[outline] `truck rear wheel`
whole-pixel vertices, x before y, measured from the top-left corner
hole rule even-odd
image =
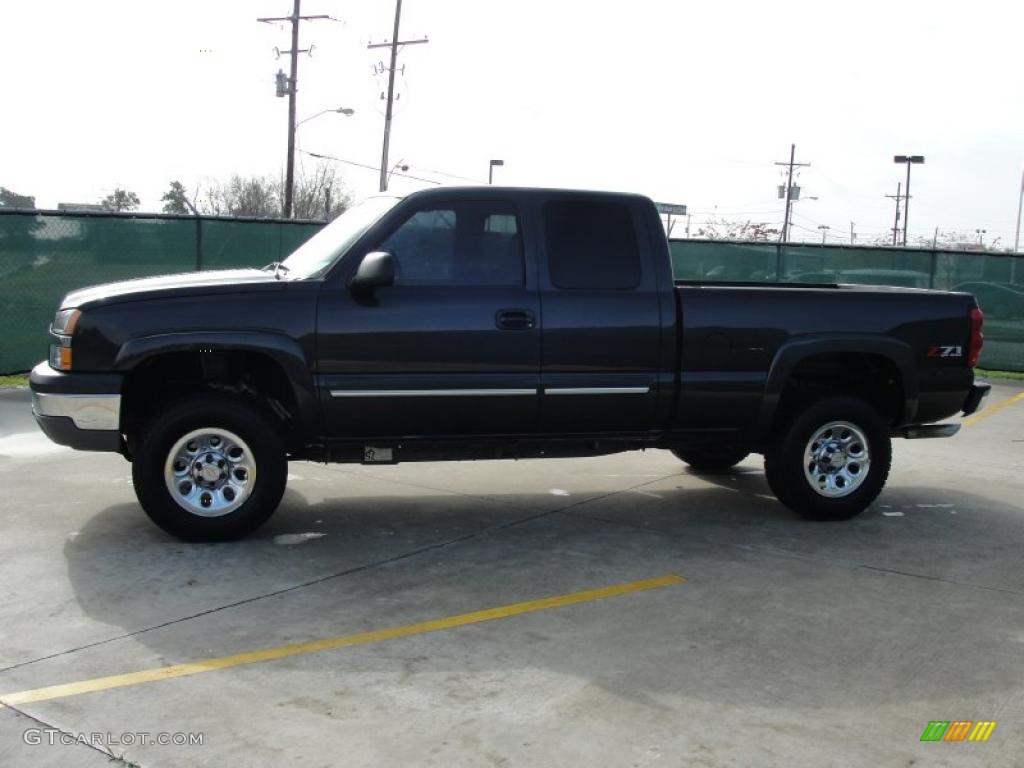
[[[138,448],[133,463],[133,481],[137,497],[147,515],[162,529],[179,538],[190,541],[223,541],[243,537],[264,523],[275,510],[283,494],[287,478],[287,462],[283,441],[273,421],[262,411],[246,403],[218,394],[200,394],[175,404],[144,426],[138,438]]]
[[[750,453],[745,449],[727,446],[722,447],[714,447],[673,449],[672,453],[678,458],[686,463],[696,472],[708,474],[724,473],[744,459]]]
[[[768,483],[778,500],[808,520],[839,520],[851,518],[867,508],[877,497],[885,484],[891,465],[891,443],[887,424],[867,402],[853,397],[834,397],[820,400],[809,405],[782,430],[765,454],[765,470]]]

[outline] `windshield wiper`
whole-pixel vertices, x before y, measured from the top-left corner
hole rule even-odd
[[[290,270],[283,262],[275,261],[261,268],[261,271],[267,271],[272,269],[276,280],[280,280],[282,272],[286,273]]]

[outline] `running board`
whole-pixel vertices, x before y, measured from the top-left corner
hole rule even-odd
[[[962,424],[956,423],[950,423],[946,424],[936,424],[916,425],[899,428],[892,433],[892,437],[900,437],[908,439],[919,439],[942,438],[951,437],[959,432]]]

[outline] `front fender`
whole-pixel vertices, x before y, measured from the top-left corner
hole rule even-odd
[[[123,345],[115,358],[114,367],[117,371],[127,373],[146,360],[158,355],[176,352],[229,351],[243,351],[265,354],[281,366],[291,386],[298,409],[298,414],[304,435],[317,434],[320,421],[319,406],[310,366],[298,343],[293,339],[283,334],[265,331],[186,331],[151,335],[132,339]]]

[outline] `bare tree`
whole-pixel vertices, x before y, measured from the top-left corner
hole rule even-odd
[[[999,245],[1001,238],[997,237],[989,243],[979,242],[978,234],[965,230],[953,230],[949,231],[940,231],[937,237],[916,237],[916,247],[932,248],[934,242],[939,249],[961,251],[1000,251]]]
[[[697,236],[709,239],[739,240],[757,242],[772,242],[778,239],[780,230],[765,222],[754,222],[750,220],[741,222],[728,220],[720,217],[711,217],[697,230]]]
[[[268,177],[255,176],[245,177],[235,173],[227,182],[213,182],[208,185],[204,196],[199,199],[197,207],[201,213],[212,215],[222,215],[264,217],[276,217],[280,215],[280,209],[277,186],[275,182]]]
[[[293,196],[293,210],[295,218],[316,219],[332,219],[344,212],[351,204],[351,196],[332,166],[321,163],[309,174],[303,173],[296,181]]]
[[[34,196],[22,195],[14,192],[4,187],[0,187],[0,207],[9,207],[35,209],[35,200]]]
[[[266,176],[242,176],[236,173],[226,182],[213,181],[205,186],[205,193],[195,202],[199,212],[209,215],[223,215],[277,218],[281,217],[284,181]],[[333,219],[351,205],[351,196],[333,167],[322,163],[309,173],[301,173],[296,177],[293,198],[293,214],[296,218],[311,219]]]

